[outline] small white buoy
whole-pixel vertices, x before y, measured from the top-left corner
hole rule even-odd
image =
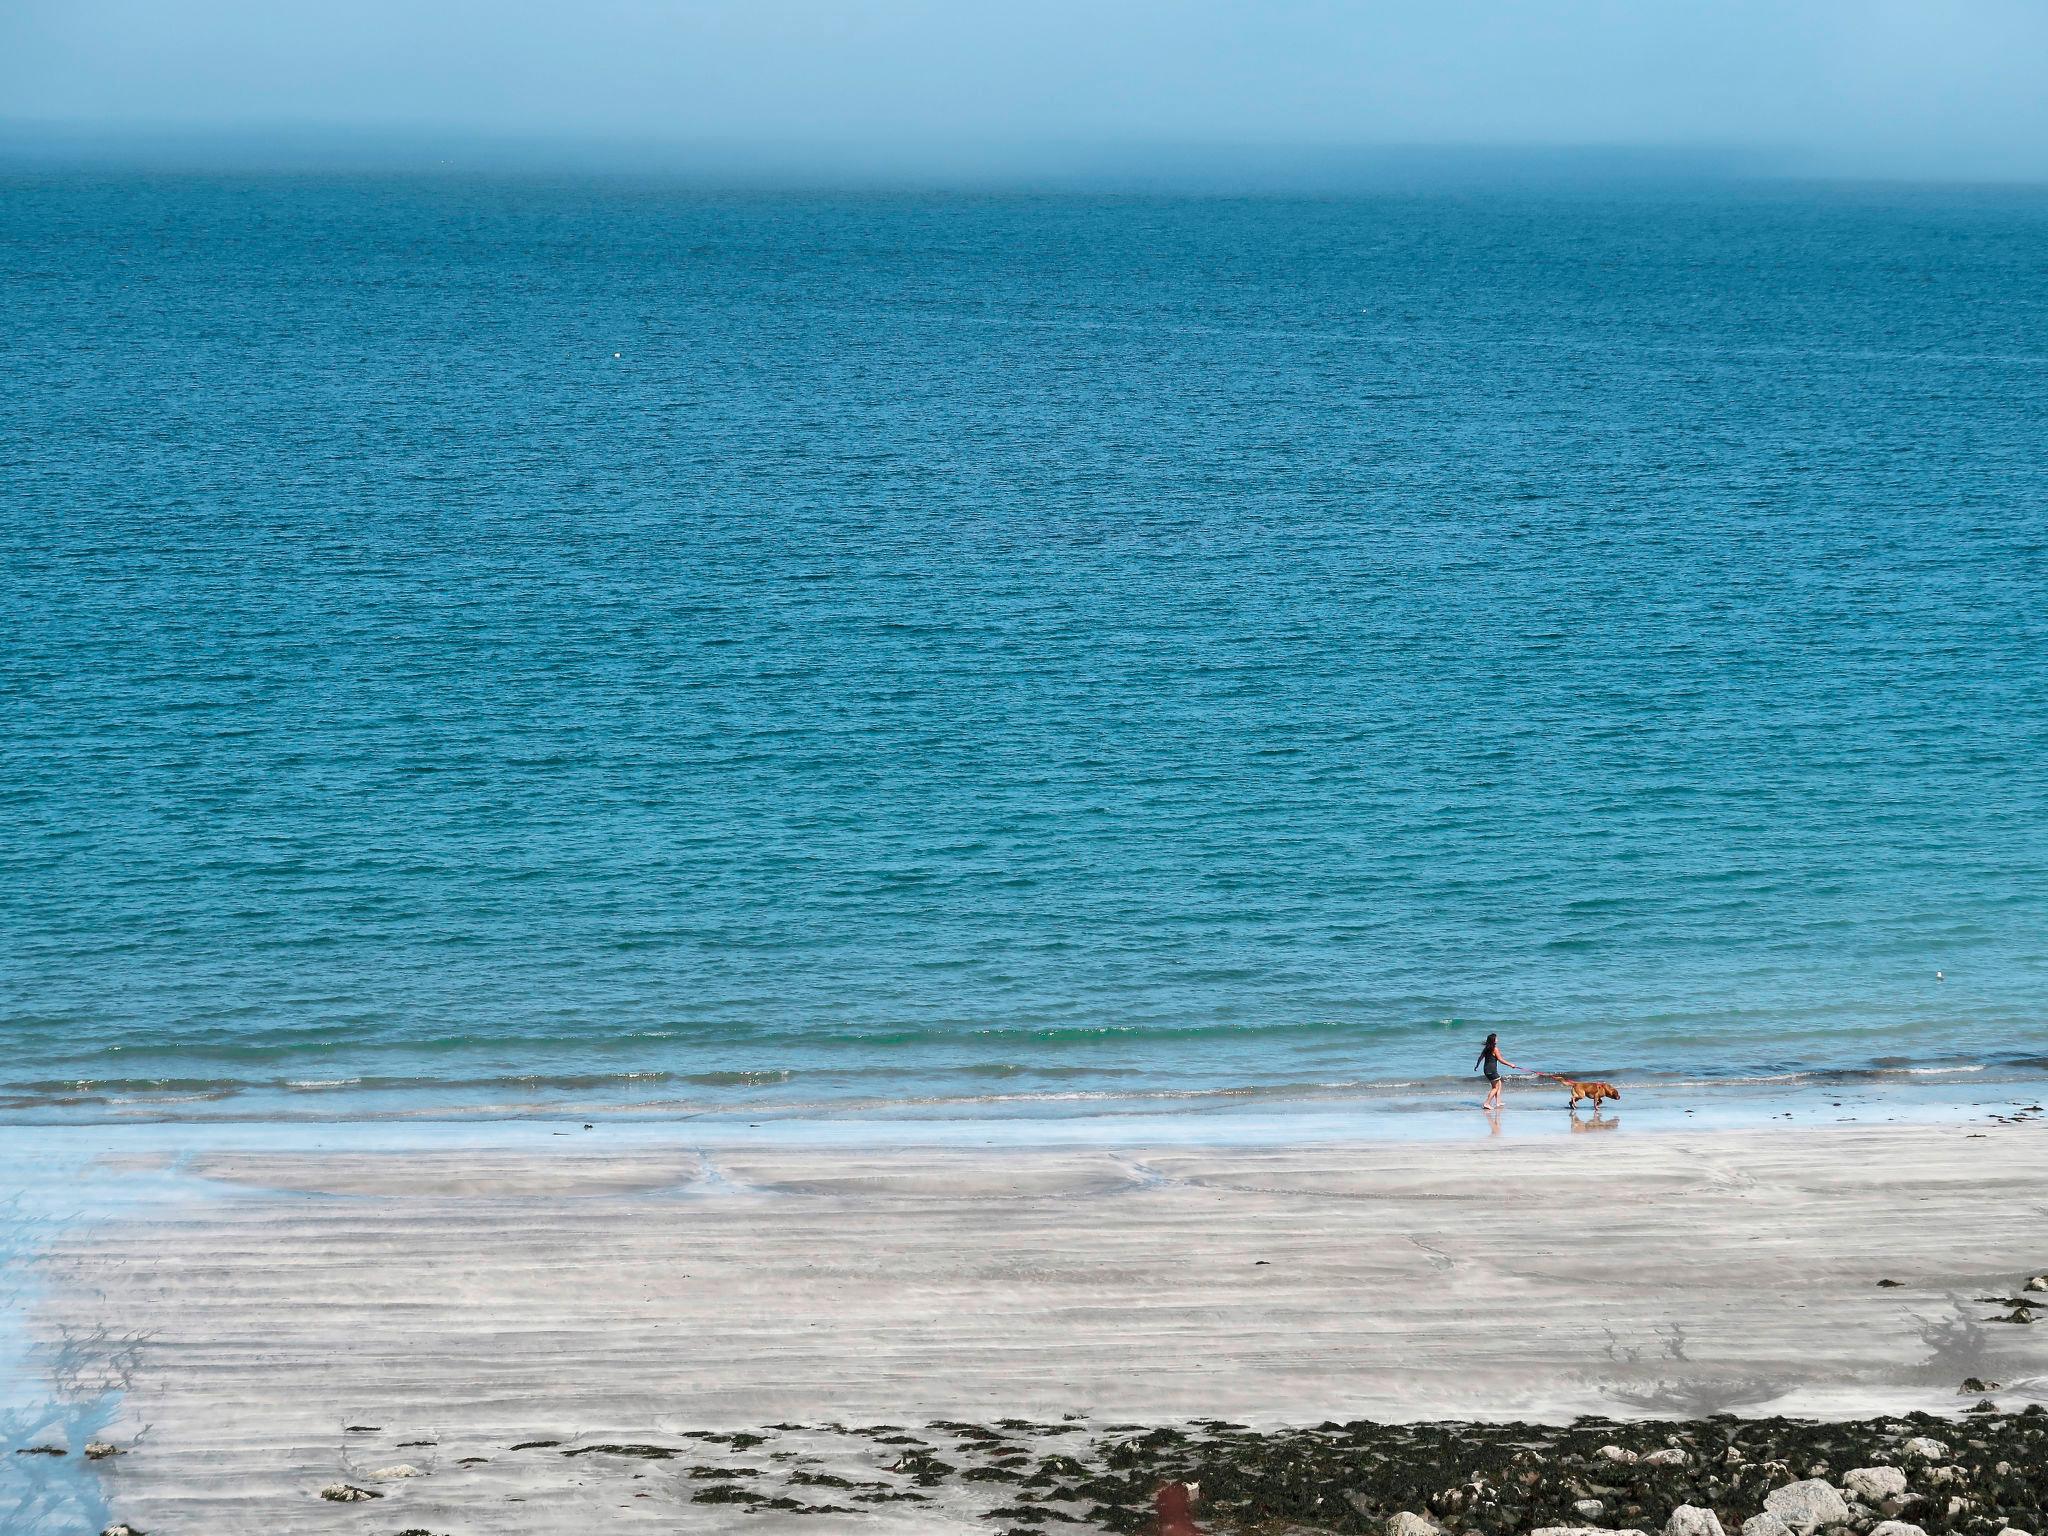
[[[1945,973],[1939,970],[1936,973],[1936,980],[1939,982],[1945,980]]]
[[[616,352],[613,354],[615,359],[622,357],[622,353]]]

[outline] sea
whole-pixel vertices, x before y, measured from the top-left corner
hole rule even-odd
[[[1321,197],[714,190],[651,177],[13,171],[0,194],[0,1122],[620,1116],[1186,1126],[1249,1106],[1345,1119],[1478,1101],[1473,1059],[1489,1031],[1520,1067],[1615,1081],[1637,1105],[1795,1091],[2029,1096],[2048,1069],[2048,190],[1728,180],[1408,186]]]

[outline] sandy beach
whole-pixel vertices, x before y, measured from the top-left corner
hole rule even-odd
[[[1091,1427],[1226,1419],[1257,1426],[1396,1420],[1960,1413],[1966,1378],[1997,1382],[2004,1410],[2048,1399],[2048,1330],[2006,1324],[1993,1304],[2048,1266],[2042,1122],[1959,1124],[1275,1146],[866,1147],[696,1140],[682,1127],[482,1126],[446,1140],[334,1125],[253,1136],[188,1125],[172,1144],[128,1128],[67,1131],[82,1211],[38,1238],[28,1327],[56,1396],[106,1405],[94,1435],[124,1454],[68,1466],[103,1490],[109,1517],[168,1532],[819,1528],[818,1516],[693,1503],[692,1484],[668,1463],[565,1451],[786,1425],[783,1460],[869,1481],[900,1452],[829,1428],[1013,1419]],[[883,1503],[833,1518],[873,1530],[985,1529],[971,1484],[923,1504]],[[347,1505],[318,1497],[335,1484],[382,1494]]]

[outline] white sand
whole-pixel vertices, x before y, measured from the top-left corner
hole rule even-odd
[[[2048,1265],[2048,1127],[2039,1123],[1364,1144],[1283,1149],[768,1150],[591,1134],[386,1151],[351,1150],[347,1135],[297,1133],[295,1149],[240,1151],[187,1126],[189,1182],[145,1219],[73,1226],[46,1251],[37,1335],[102,1331],[127,1391],[108,1438],[139,1446],[103,1467],[114,1513],[152,1532],[705,1530],[962,1528],[938,1511],[804,1521],[691,1505],[675,1463],[626,1466],[507,1448],[529,1438],[667,1440],[684,1428],[1085,1414],[1107,1420],[1495,1417],[1721,1410],[1842,1414],[1955,1408],[1964,1375],[2002,1379],[2008,1407],[2048,1394],[2048,1329],[1989,1325],[1977,1295],[2003,1294]],[[403,1461],[423,1470],[373,1504],[321,1504],[316,1490]],[[110,1131],[106,1174],[141,1167]]]

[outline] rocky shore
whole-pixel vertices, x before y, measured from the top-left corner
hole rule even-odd
[[[2041,1532],[2048,1503],[2048,1412],[2036,1404],[2017,1414],[1984,1409],[1953,1420],[1923,1414],[1849,1422],[1721,1416],[1691,1421],[1581,1419],[1571,1424],[1326,1422],[1311,1428],[1259,1430],[1220,1421],[1154,1427],[1009,1419],[983,1424],[944,1420],[913,1426],[785,1423],[737,1432],[693,1431],[646,1440],[536,1438],[490,1449],[388,1439],[376,1426],[351,1426],[353,1477],[304,1495],[357,1508],[361,1518],[337,1528],[403,1536],[443,1536],[437,1529],[393,1517],[417,1482],[513,1473],[527,1492],[567,1477],[601,1482],[646,1513],[667,1505],[693,1529],[761,1529],[794,1526],[896,1528],[981,1530],[1023,1536],[1071,1531],[1396,1536],[1857,1536],[2021,1536]],[[1193,1526],[1159,1512],[1191,1508]]]

